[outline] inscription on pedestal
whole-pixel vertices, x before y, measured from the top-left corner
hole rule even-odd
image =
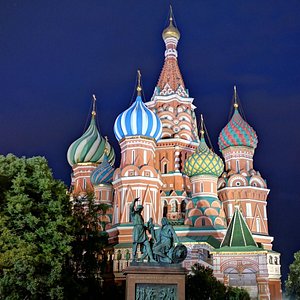
[[[150,284],[138,283],[137,285],[136,283],[135,296],[135,300],[154,300],[158,299],[163,300],[176,300],[178,299],[177,294],[177,285],[173,284]]]

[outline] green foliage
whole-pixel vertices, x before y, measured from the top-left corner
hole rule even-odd
[[[239,288],[227,287],[213,276],[213,272],[212,269],[203,266],[199,264],[194,264],[196,265],[192,266],[191,273],[187,276],[186,289],[186,300],[193,300],[200,299],[204,300],[208,299],[215,300],[222,300],[226,299],[231,300],[250,300],[248,292],[244,290]]]
[[[290,272],[288,276],[288,278],[286,282],[286,294],[292,298],[290,299],[300,299],[300,251],[299,251],[294,254],[294,261],[290,266]]]
[[[108,234],[104,231],[103,231],[99,220],[101,215],[105,213],[109,207],[107,204],[95,204],[93,193],[90,193],[84,197],[74,197],[73,202],[74,234],[75,238],[72,244],[72,260],[69,261],[69,269],[72,279],[69,283],[68,294],[64,296],[69,299],[98,299],[103,293],[101,278],[105,270],[106,262],[104,248],[108,243]]]
[[[63,299],[64,290],[63,285],[64,268],[66,257],[71,253],[72,231],[72,221],[69,204],[69,199],[66,193],[66,188],[62,182],[53,179],[51,171],[48,166],[46,159],[41,157],[25,158],[18,158],[10,154],[6,156],[0,156],[0,275],[0,299]]]
[[[236,287],[228,287],[227,290],[226,295],[226,299],[233,300],[250,300],[250,298],[249,294],[245,289]]]

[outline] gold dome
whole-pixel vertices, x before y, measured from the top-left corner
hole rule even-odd
[[[174,18],[170,17],[170,23],[168,27],[164,29],[163,34],[162,32],[162,36],[164,40],[170,37],[173,37],[177,39],[178,41],[180,38],[180,33],[178,29],[173,25],[173,19]]]

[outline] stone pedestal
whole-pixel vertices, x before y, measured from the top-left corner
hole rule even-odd
[[[173,264],[140,263],[133,263],[123,271],[126,276],[126,299],[129,300],[160,299],[185,300],[185,278],[187,273],[186,269],[181,267],[181,265]]]

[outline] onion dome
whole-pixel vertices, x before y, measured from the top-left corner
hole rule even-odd
[[[114,169],[109,162],[109,160],[106,154],[104,154],[103,162],[92,172],[90,177],[91,181],[91,182],[95,187],[95,185],[104,184],[109,184],[112,182],[113,178]]]
[[[203,124],[203,120],[201,115],[201,132],[200,130],[201,136],[200,143],[195,153],[190,156],[186,161],[184,167],[184,173],[191,177],[199,175],[210,175],[218,177],[221,175],[224,169],[224,165],[222,160],[219,156],[209,149],[205,141],[204,135]]]
[[[96,123],[95,116],[96,116],[95,103],[96,99],[94,95],[94,101],[93,106],[92,117],[89,126],[82,136],[72,143],[69,148],[67,154],[67,159],[70,165],[72,166],[79,163],[99,163],[103,161],[105,149],[108,153],[107,155],[110,163],[113,163],[115,159],[115,154],[113,149],[106,139],[101,136],[98,130]]]
[[[180,38],[180,33],[178,29],[173,25],[173,13],[171,5],[170,7],[170,13],[169,22],[169,26],[165,28],[162,34],[162,36],[164,40],[171,37],[174,38],[176,38],[178,41]]]
[[[142,136],[146,137],[153,138],[157,141],[161,137],[162,131],[162,125],[159,117],[146,107],[142,100],[141,93],[140,77],[140,73],[138,70],[138,80],[137,95],[136,99],[132,105],[126,110],[118,116],[115,122],[114,127],[114,132],[116,137],[118,141],[126,137],[133,136]]]
[[[236,92],[236,87],[234,87],[234,97],[235,101],[234,106],[234,113],[231,119],[227,125],[223,128],[219,136],[218,143],[221,151],[226,148],[232,146],[245,146],[253,148],[257,147],[258,140],[257,135],[253,128],[243,119],[239,112],[238,107]]]

